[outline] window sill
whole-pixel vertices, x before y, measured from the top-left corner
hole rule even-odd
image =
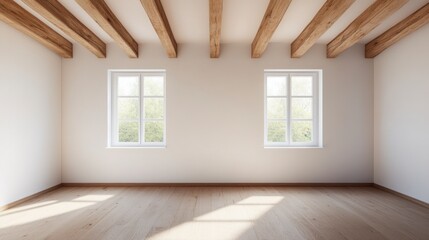
[[[107,149],[166,149],[166,146],[109,146],[107,147],[105,148]]]
[[[324,146],[264,146],[264,149],[324,149]]]

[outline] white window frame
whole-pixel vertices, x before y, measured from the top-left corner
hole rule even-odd
[[[323,127],[322,96],[323,71],[320,69],[266,69],[264,72],[264,148],[304,148],[308,147],[315,148],[322,148],[323,144],[322,125]],[[309,76],[309,75],[313,76],[313,91],[312,95],[313,103],[312,109],[313,111],[312,142],[304,143],[296,143],[292,142],[291,125],[292,120],[291,119],[291,76],[298,76],[300,75]],[[286,97],[287,101],[287,114],[285,120],[287,124],[287,142],[268,142],[268,129],[267,106],[267,78],[270,76],[286,76],[286,89],[287,93]]]
[[[114,70],[108,70],[108,141],[107,143],[110,148],[118,147],[127,148],[166,148],[166,71],[163,69],[116,69]],[[139,103],[140,107],[139,126],[139,143],[123,143],[118,141],[119,136],[118,135],[117,106],[118,97],[117,92],[118,76],[139,76]],[[163,127],[163,142],[144,142],[144,130],[143,123],[146,121],[161,121],[153,119],[148,120],[144,119],[144,98],[164,98]],[[164,89],[163,96],[144,96],[144,82],[143,80],[145,76],[162,76],[164,81],[163,85]]]

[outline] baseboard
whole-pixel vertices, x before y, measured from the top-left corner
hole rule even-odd
[[[374,183],[373,186],[376,188],[400,197],[408,200],[425,207],[428,208],[429,208],[429,203],[427,203],[425,202],[412,197],[401,193],[391,189]]]
[[[54,186],[36,193],[24,198],[18,200],[0,207],[0,212],[11,208],[23,203],[39,196],[55,190],[63,186],[61,185],[63,184],[59,184]]]
[[[374,183],[63,183],[62,185],[65,187],[372,187]]]

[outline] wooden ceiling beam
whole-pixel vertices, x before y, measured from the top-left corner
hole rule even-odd
[[[354,2],[356,0],[327,0],[323,6],[320,9],[312,20],[301,33],[293,42],[291,45],[291,58],[298,58],[304,55],[316,42],[340,17]]]
[[[290,4],[291,0],[270,0],[264,16],[261,22],[260,26],[256,35],[252,43],[251,54],[252,58],[257,58],[261,57],[267,46],[270,40],[276,29],[280,23],[284,15]]]
[[[168,57],[173,58],[177,58],[177,44],[173,34],[166,15],[160,0],[141,0],[141,3],[147,14],[151,22],[153,27],[157,34],[162,44],[166,50]]]
[[[334,58],[356,43],[360,40],[380,24],[384,20],[392,14],[401,8],[409,0],[377,0],[361,14],[343,31],[334,39],[327,45],[327,58]]]
[[[90,15],[109,36],[125,51],[130,58],[138,58],[138,44],[133,38],[107,5],[103,0],[76,0],[77,3]]]
[[[18,30],[28,35],[59,55],[65,58],[72,58],[73,54],[73,46],[71,42],[70,42],[44,23],[27,11],[12,0],[0,0],[0,19]]]
[[[427,4],[385,32],[374,39],[370,42],[366,44],[365,49],[365,58],[372,58],[376,56],[392,45],[399,41],[403,38],[409,35],[423,26],[429,22],[429,2]]]
[[[89,50],[99,58],[106,58],[106,44],[100,39],[82,23],[71,13],[57,0],[24,0],[22,1],[46,19],[59,28],[65,33]]]
[[[223,4],[223,0],[209,0],[209,10],[210,38],[210,57],[213,58],[218,58],[220,54],[220,40],[221,32],[222,18]]]

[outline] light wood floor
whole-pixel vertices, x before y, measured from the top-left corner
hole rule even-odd
[[[86,239],[90,240],[105,239],[119,240],[124,239],[179,240],[263,239],[324,239],[328,240],[343,239],[375,240],[388,239],[416,239],[429,240],[429,209],[380,190],[368,187],[341,188],[275,187],[145,187],[80,188],[74,187],[64,187],[36,198],[19,206],[0,213],[0,240],[17,239]]]

